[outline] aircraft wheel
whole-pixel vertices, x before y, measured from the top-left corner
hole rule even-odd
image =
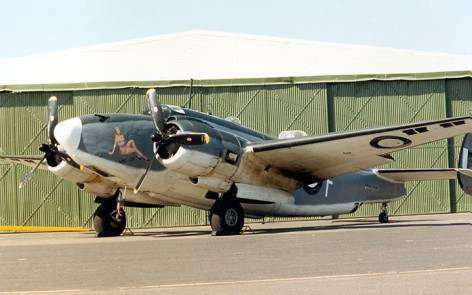
[[[244,224],[244,213],[243,209],[237,200],[217,199],[212,207],[209,217],[212,230],[216,232],[221,235],[234,235],[240,233]]]
[[[381,212],[379,215],[379,222],[382,223],[387,223],[388,221],[388,216],[387,212]]]
[[[120,210],[121,217],[118,219],[115,218],[116,210],[110,211],[112,212],[107,212],[106,207],[101,205],[100,205],[95,212],[93,216],[94,227],[98,237],[103,237],[118,236],[122,234],[125,228],[126,224],[126,215],[122,207]]]

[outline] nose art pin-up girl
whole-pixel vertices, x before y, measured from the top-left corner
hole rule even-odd
[[[135,142],[132,139],[127,142],[126,142],[124,137],[120,129],[119,128],[115,128],[115,134],[113,150],[108,154],[112,155],[115,151],[116,146],[118,145],[119,149],[119,153],[122,155],[126,155],[134,153],[136,153],[136,157],[139,159],[143,159],[147,161],[148,159],[145,155],[140,152],[136,146]]]

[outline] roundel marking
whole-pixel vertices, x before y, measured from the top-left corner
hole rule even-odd
[[[405,147],[411,144],[411,140],[408,139],[403,137],[395,136],[380,136],[375,138],[370,141],[370,145],[375,148],[385,149],[398,148]]]

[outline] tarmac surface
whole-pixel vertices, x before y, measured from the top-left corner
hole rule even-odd
[[[262,224],[250,224],[251,228],[244,235],[211,237],[209,227],[139,229],[120,237],[96,238],[93,232],[27,233],[0,233],[0,294],[261,294],[472,294],[472,213],[392,217],[393,223],[379,224],[376,218],[327,220]]]

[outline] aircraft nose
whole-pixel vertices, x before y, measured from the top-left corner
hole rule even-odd
[[[82,121],[78,118],[74,118],[60,122],[55,128],[54,131],[54,135],[57,141],[65,150],[69,154],[74,154],[79,146],[80,141],[82,132]]]

